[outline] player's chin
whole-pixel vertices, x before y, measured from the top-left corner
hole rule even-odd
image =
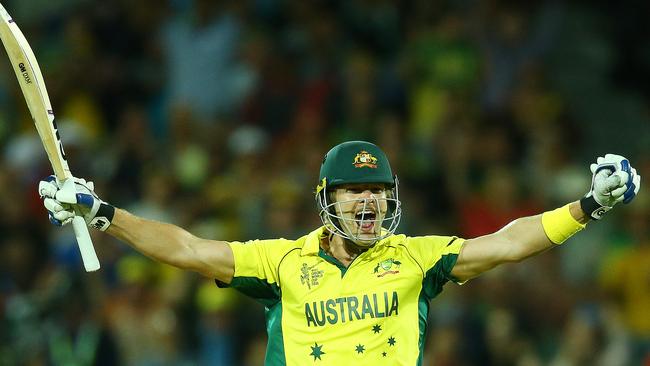
[[[356,244],[363,247],[369,247],[375,244],[379,235],[379,233],[371,232],[369,233],[362,233],[356,236],[355,241],[354,239],[355,244]]]
[[[362,239],[358,238],[352,241],[358,246],[363,248],[367,248],[372,246],[373,245],[377,242],[376,238],[372,240],[366,239]]]

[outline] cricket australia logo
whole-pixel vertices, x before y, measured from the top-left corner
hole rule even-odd
[[[395,274],[399,273],[399,269],[401,265],[400,261],[391,258],[380,262],[377,265],[374,269],[373,273],[377,275],[377,277],[382,277],[389,274]]]
[[[300,279],[302,284],[307,286],[308,290],[315,286],[319,285],[319,279],[323,277],[324,271],[319,269],[315,268],[317,264],[309,266],[304,262],[301,267],[301,274]]]
[[[372,168],[377,168],[377,161],[379,160],[370,153],[364,150],[363,150],[356,155],[354,159],[353,165],[357,168],[367,167]]]

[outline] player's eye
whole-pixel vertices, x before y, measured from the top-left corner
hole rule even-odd
[[[360,194],[368,190],[373,194],[381,194],[385,191],[383,188],[379,187],[375,188],[371,188],[363,188],[365,189],[357,188],[348,188],[344,191],[347,193],[354,194]]]

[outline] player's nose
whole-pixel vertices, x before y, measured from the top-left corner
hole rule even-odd
[[[379,195],[378,195],[370,190],[366,190],[361,193],[359,198],[362,202],[363,205],[368,208],[375,208],[379,204],[378,199]]]
[[[374,198],[375,196],[373,192],[370,190],[368,189],[361,192],[361,198],[365,198],[363,199],[370,198]]]

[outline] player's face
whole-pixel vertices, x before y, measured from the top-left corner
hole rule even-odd
[[[336,211],[338,216],[341,218],[340,223],[345,232],[358,239],[357,244],[364,245],[372,245],[381,234],[382,224],[388,208],[386,187],[382,184],[351,184],[338,187],[335,191]]]

